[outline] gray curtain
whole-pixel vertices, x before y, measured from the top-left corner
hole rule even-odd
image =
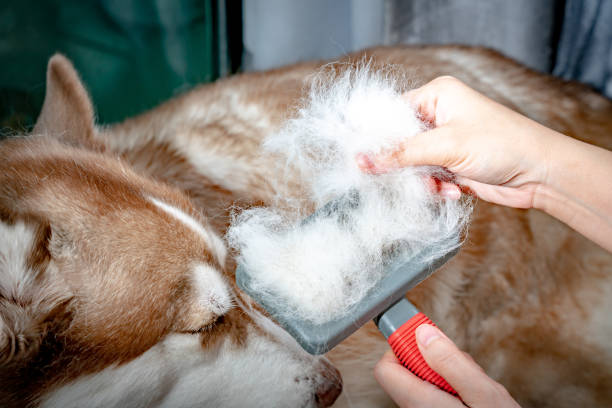
[[[387,5],[389,14],[386,29],[385,43],[390,44],[460,44],[484,46],[495,49],[539,71],[548,72],[552,66],[554,23],[558,2],[554,0],[440,0],[418,1],[390,0]]]
[[[543,71],[550,71],[552,62],[555,15],[560,8],[558,0],[389,0],[311,0],[307,2],[276,0],[243,0],[244,38],[245,51],[243,66],[246,70],[261,70],[303,60],[321,58],[333,58],[369,46],[403,44],[447,44],[454,43],[486,46],[499,50],[531,67]]]
[[[262,70],[307,59],[334,58],[368,46],[402,44],[448,44],[452,43],[487,46],[495,49],[537,70],[585,82],[612,97],[611,81],[612,53],[612,0],[346,0],[311,0],[307,2],[275,0],[243,0],[244,38],[245,50],[243,64],[244,70]]]
[[[575,79],[588,84],[603,93],[612,98],[612,0],[566,0],[565,12],[555,66],[552,74],[568,79]]]

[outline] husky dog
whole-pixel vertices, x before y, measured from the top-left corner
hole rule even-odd
[[[393,406],[373,379],[372,368],[388,346],[371,323],[334,349],[326,358],[312,357],[234,285],[234,262],[222,238],[228,226],[231,206],[268,205],[279,192],[272,181],[279,177],[275,162],[259,153],[260,140],[279,129],[323,62],[309,62],[267,72],[242,74],[195,89],[141,115],[110,127],[96,127],[92,102],[68,59],[56,54],[49,62],[45,105],[31,134],[0,143],[0,405],[22,407],[196,407],[327,407],[337,400],[344,382],[345,396],[336,403],[357,406]],[[612,255],[540,211],[511,209],[478,202],[465,245],[453,260],[407,295],[525,407],[611,406],[612,396]],[[375,64],[399,66],[418,86],[440,75],[453,75],[492,98],[558,131],[612,149],[612,102],[581,85],[538,74],[494,52],[480,48],[446,47],[377,48],[346,57],[346,62],[368,58]]]

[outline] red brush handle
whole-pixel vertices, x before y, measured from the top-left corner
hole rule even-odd
[[[404,366],[420,378],[437,386],[441,389],[453,395],[458,396],[457,392],[437,373],[427,364],[418,347],[416,340],[415,333],[416,328],[422,324],[426,324],[435,325],[427,316],[420,312],[407,321],[388,337],[388,342],[397,357]]]

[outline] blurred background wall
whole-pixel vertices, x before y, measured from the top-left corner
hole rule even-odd
[[[556,38],[556,29],[563,3],[555,0],[427,0],[423,1],[381,0],[311,0],[307,2],[295,2],[279,0],[244,0],[244,32],[245,56],[244,65],[246,69],[265,69],[299,60],[317,58],[330,58],[373,45],[416,44],[430,43],[447,44],[459,43],[488,46],[499,50],[539,70],[546,71],[550,69]]]
[[[93,97],[100,123],[112,123],[146,110],[175,95],[196,85],[241,71],[262,70],[303,60],[335,58],[356,50],[376,45],[453,43],[488,46],[512,57],[537,70],[584,82],[612,97],[612,0],[602,0],[241,0],[3,0],[0,4],[0,128],[20,132],[27,131],[37,116],[44,96],[44,72],[49,56],[58,51],[67,55],[74,63]]]
[[[584,82],[612,97],[612,0],[335,0],[311,0],[307,2],[275,0],[243,0],[244,40],[244,70],[261,70],[302,60],[335,57],[363,48],[376,45],[413,44],[457,44],[478,45],[493,48],[537,70]]]

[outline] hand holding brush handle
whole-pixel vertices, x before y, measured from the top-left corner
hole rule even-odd
[[[471,407],[479,407],[514,408],[519,407],[502,385],[489,378],[470,356],[460,351],[449,338],[438,329],[432,321],[404,298],[397,302],[375,319],[376,324],[390,344],[392,351],[385,354],[375,367],[375,377],[388,394],[402,407],[462,407],[466,404]]]
[[[428,365],[420,351],[415,336],[415,330],[420,326],[424,324],[435,326],[433,322],[406,299],[402,298],[379,316],[375,320],[376,324],[387,340],[395,355],[401,364],[421,379],[429,382],[437,386],[442,390],[456,396],[457,392],[437,373]]]
[[[453,389],[460,395],[460,399],[419,378],[407,370],[392,351],[387,352],[377,364],[375,368],[375,377],[384,389],[401,408],[431,407],[451,407],[462,408],[466,405],[473,408],[485,407],[506,408],[515,408],[519,407],[502,385],[489,378],[483,370],[469,356],[458,349],[450,339],[434,326],[429,324],[422,324],[416,328],[415,335],[419,351],[431,369],[444,378]]]

